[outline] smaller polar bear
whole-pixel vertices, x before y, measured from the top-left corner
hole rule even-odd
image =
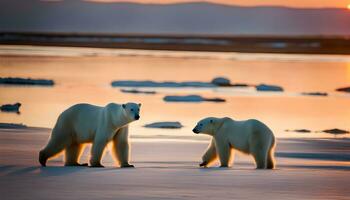
[[[275,165],[274,162],[274,156],[275,138],[271,130],[266,125],[259,121],[254,119],[243,121],[236,121],[228,117],[222,118],[209,117],[199,121],[193,130],[195,134],[201,133],[209,135],[213,137],[211,143],[202,158],[201,167],[205,167],[219,156],[221,167],[228,167],[231,159],[232,149],[235,149],[247,154],[250,154],[254,157],[257,169],[273,169]]]
[[[46,166],[47,160],[52,157],[65,150],[65,166],[85,166],[88,164],[79,164],[78,162],[82,148],[84,143],[92,143],[90,162],[90,167],[103,167],[100,162],[105,148],[111,140],[113,143],[113,151],[121,167],[135,167],[129,164],[128,124],[140,118],[140,108],[141,104],[132,103],[120,104],[111,103],[103,107],[86,104],[78,104],[71,107],[66,110],[59,116],[48,143],[46,147],[39,152],[39,161],[42,166]]]

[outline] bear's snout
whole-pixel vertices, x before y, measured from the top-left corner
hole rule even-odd
[[[199,133],[199,132],[195,127],[192,131],[197,134]]]
[[[140,115],[136,115],[135,118],[135,120],[139,120],[140,119]]]

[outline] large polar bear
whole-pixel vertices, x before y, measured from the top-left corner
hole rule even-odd
[[[199,121],[193,130],[195,134],[202,133],[207,134],[213,137],[211,143],[202,158],[202,162],[199,166],[205,167],[219,156],[221,167],[228,167],[231,159],[232,149],[235,149],[247,154],[251,154],[255,158],[256,167],[259,169],[274,169],[274,154],[275,138],[271,130],[266,125],[259,121],[254,119],[243,121],[236,121],[228,117],[222,118],[209,117]]]
[[[140,118],[140,108],[141,104],[132,103],[120,104],[111,103],[103,107],[101,107],[88,104],[78,104],[71,107],[64,111],[59,117],[53,130],[47,146],[39,152],[39,161],[42,166],[46,166],[47,160],[65,149],[65,166],[85,166],[88,164],[79,164],[78,161],[84,143],[92,143],[90,162],[90,167],[103,167],[100,162],[104,150],[107,144],[111,141],[113,141],[113,150],[121,167],[134,167],[129,162],[128,124]]]

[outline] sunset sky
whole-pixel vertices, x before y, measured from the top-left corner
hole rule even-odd
[[[294,7],[310,7],[315,8],[330,7],[347,8],[350,4],[350,0],[210,0],[207,2],[221,3],[225,4],[240,5],[246,6],[267,5],[283,6]],[[199,0],[88,0],[90,1],[113,2],[129,2],[150,3],[170,3],[198,1]]]

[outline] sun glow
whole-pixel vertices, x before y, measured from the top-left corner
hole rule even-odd
[[[347,6],[347,10],[348,8],[350,11],[350,4],[348,4]]]

